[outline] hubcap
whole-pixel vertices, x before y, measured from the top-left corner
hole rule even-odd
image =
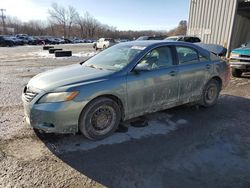
[[[215,98],[216,100],[217,94],[217,87],[214,85],[210,85],[207,90],[206,94],[206,98],[207,102],[211,103],[214,102]]]
[[[113,108],[105,105],[106,106],[101,106],[95,110],[92,116],[91,121],[92,126],[96,132],[98,132],[100,134],[104,134],[111,130],[115,122],[115,112]]]

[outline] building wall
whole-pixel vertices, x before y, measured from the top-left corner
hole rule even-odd
[[[250,18],[245,17],[240,15],[236,15],[236,17],[233,30],[232,36],[231,49],[237,48],[238,47],[242,44],[250,41]]]
[[[233,27],[235,17],[237,10],[238,0],[190,0],[190,5],[189,18],[187,35],[194,35],[200,37],[204,43],[213,43],[222,45],[230,49],[231,45],[230,45]]]

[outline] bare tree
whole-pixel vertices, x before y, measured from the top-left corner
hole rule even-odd
[[[77,23],[77,18],[78,20],[79,15],[75,8],[71,6],[69,6],[68,9],[68,37],[72,36],[71,35],[71,33],[72,25]]]
[[[50,16],[50,20],[56,24],[61,25],[62,25],[63,29],[63,36],[66,37],[70,37],[71,32],[72,28],[72,25],[77,22],[76,21],[78,16],[78,13],[74,7],[70,6],[69,5],[68,9],[67,9],[63,7],[58,5],[57,3],[53,3],[52,6],[52,8],[48,10],[48,12]]]
[[[49,21],[59,24],[63,26],[63,33],[64,37],[66,37],[67,27],[66,29],[67,23],[67,12],[65,8],[61,6],[60,5],[59,7],[57,3],[53,3],[52,6],[52,8],[48,10],[48,12],[50,16],[51,20]]]
[[[169,36],[174,35],[186,35],[187,29],[187,22],[186,20],[182,20],[178,23],[180,24],[175,28],[169,31],[168,34]]]
[[[84,18],[78,14],[76,21],[77,24],[80,28],[80,37],[83,38],[84,36],[85,22]]]

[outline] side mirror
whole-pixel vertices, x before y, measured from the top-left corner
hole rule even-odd
[[[246,47],[247,44],[246,43],[244,44],[241,45],[242,48]]]
[[[151,70],[153,64],[158,61],[157,57],[149,57],[143,60],[144,62],[145,60],[145,63],[141,63],[137,64],[137,65],[134,69],[136,72],[147,71]]]
[[[134,68],[133,72],[137,73],[142,72],[148,71],[152,68],[148,65],[150,64],[144,63],[140,64],[139,64]]]

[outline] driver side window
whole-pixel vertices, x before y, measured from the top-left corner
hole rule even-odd
[[[160,47],[155,49],[154,49],[144,56],[144,57],[137,65],[137,67],[145,67],[146,70],[152,70],[167,67],[169,67],[173,65],[173,59],[171,49],[170,47]]]

